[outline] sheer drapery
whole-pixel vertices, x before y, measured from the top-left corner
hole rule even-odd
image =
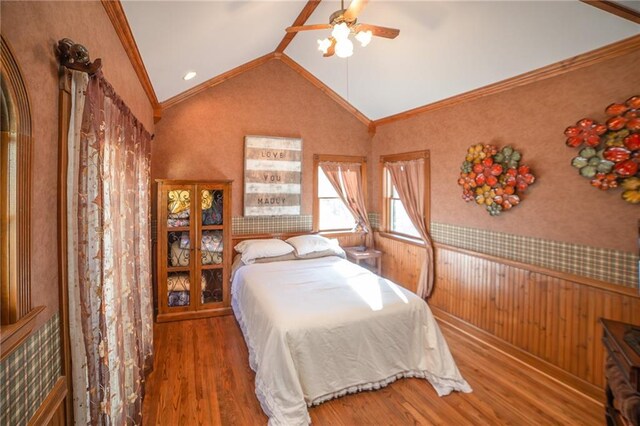
[[[434,277],[434,263],[433,246],[431,238],[428,232],[425,215],[425,176],[424,171],[425,159],[421,159],[384,163],[391,177],[392,182],[407,213],[412,223],[420,235],[424,243],[426,252],[425,260],[422,267],[417,287],[417,294],[423,298],[429,297],[433,289]]]
[[[75,424],[140,424],[144,389],[144,372],[152,366],[152,306],[150,252],[150,135],[136,119],[100,73],[91,77],[73,70],[72,83],[72,107],[68,140],[67,190],[69,313]]]
[[[366,208],[362,178],[361,167],[360,163],[326,162],[319,163],[319,165],[325,174],[339,196],[353,216],[356,222],[356,229],[365,232],[365,245],[368,247],[373,247],[373,235]]]

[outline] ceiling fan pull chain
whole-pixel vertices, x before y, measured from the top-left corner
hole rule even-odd
[[[347,80],[346,79],[347,89],[347,99],[348,103],[350,101],[349,84],[349,58],[346,58]]]

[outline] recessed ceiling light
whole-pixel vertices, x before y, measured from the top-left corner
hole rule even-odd
[[[183,78],[185,80],[189,80],[193,79],[196,75],[196,72],[192,71],[190,71],[186,73]]]

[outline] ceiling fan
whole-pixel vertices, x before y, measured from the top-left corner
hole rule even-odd
[[[290,33],[294,32],[314,30],[332,29],[331,36],[322,40],[318,40],[318,49],[323,52],[323,57],[329,57],[335,55],[342,58],[350,57],[353,53],[353,44],[349,38],[349,34],[355,34],[355,39],[360,42],[363,47],[369,44],[373,35],[375,36],[393,39],[398,36],[400,31],[396,29],[361,23],[357,23],[357,18],[368,2],[368,0],[353,0],[347,9],[344,8],[344,0],[341,0],[341,9],[332,13],[329,19],[329,24],[318,24],[287,27],[286,32]]]

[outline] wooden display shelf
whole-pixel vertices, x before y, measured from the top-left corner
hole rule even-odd
[[[173,227],[168,227],[167,225],[166,230],[168,232],[187,232],[191,229],[190,228],[189,226]]]
[[[157,321],[160,322],[230,314],[230,285],[229,281],[231,266],[230,256],[223,255],[221,264],[202,264],[204,251],[195,248],[201,245],[202,233],[208,231],[218,231],[222,233],[222,247],[231,247],[231,222],[232,190],[230,181],[215,181],[157,180],[158,225],[157,260],[157,280],[158,310]],[[190,304],[186,306],[167,306],[170,295],[168,279],[171,273],[180,273],[188,275],[190,286],[189,292]],[[181,256],[189,257],[189,266],[172,266],[168,264],[170,244],[176,237],[175,233],[188,233],[191,239],[189,248],[182,249],[176,248]],[[177,199],[181,199],[183,211],[188,212],[188,226],[168,227],[169,204]],[[203,291],[209,291],[222,284],[222,300],[208,303],[202,301]],[[222,214],[222,225],[203,225],[201,218],[205,215],[218,214]],[[210,279],[203,279],[204,271],[220,271],[222,275],[222,283],[214,282]],[[202,201],[205,196],[211,196],[213,201],[205,211],[202,206]],[[214,274],[217,282],[219,272]]]
[[[222,269],[224,268],[224,264],[222,262],[221,264],[217,264],[203,265],[201,267],[202,270],[211,270]]]
[[[203,231],[216,230],[222,230],[224,229],[224,225],[202,225],[201,228]]]

